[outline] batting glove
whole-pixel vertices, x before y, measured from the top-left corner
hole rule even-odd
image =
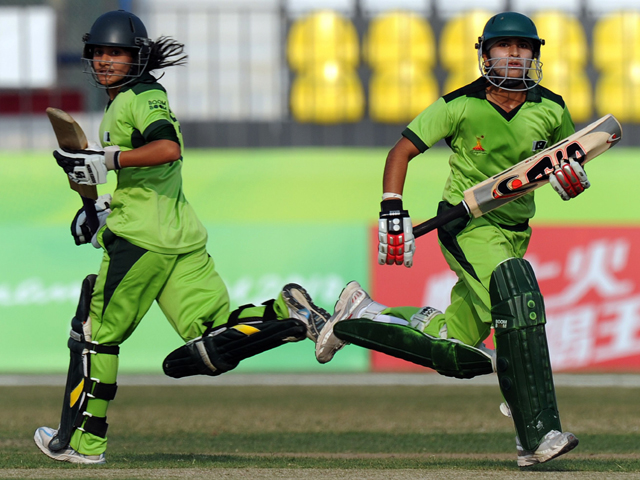
[[[585,171],[581,165],[571,157],[569,160],[562,161],[551,174],[549,177],[549,181],[553,188],[560,196],[565,201],[575,197],[581,193],[586,189],[590,187],[590,183],[588,179]]]
[[[87,219],[85,208],[81,208],[76,214],[71,225],[71,232],[77,246],[91,242],[95,248],[102,248],[97,241],[97,233],[106,223],[107,216],[111,213],[110,205],[113,197],[108,193],[99,197],[95,202],[95,207],[99,223],[98,229],[94,231],[90,228]]]
[[[85,185],[92,185],[103,184],[107,182],[107,172],[110,170],[116,170],[120,168],[119,160],[120,150],[119,146],[111,146],[101,150],[77,150],[57,149],[52,153],[58,164],[65,172],[73,182]]]
[[[407,210],[403,210],[402,200],[392,199],[381,202],[381,209],[379,221],[379,244],[378,263],[382,265],[403,264],[407,267],[411,267],[413,263],[413,255],[415,250],[415,246],[412,223]]]

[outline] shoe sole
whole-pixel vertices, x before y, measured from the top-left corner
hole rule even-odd
[[[578,446],[579,442],[578,438],[572,434],[567,437],[567,442],[560,450],[543,455],[539,456],[535,456],[535,455],[531,458],[522,459],[518,458],[518,467],[526,467],[546,462],[556,458],[572,450]]]
[[[338,339],[340,343],[333,346],[327,351],[324,350],[328,348],[327,343],[332,336],[337,339],[333,332],[333,327],[344,315],[344,311],[348,303],[348,301],[356,290],[363,290],[358,282],[350,282],[342,291],[336,304],[334,310],[334,314],[327,322],[324,328],[328,329],[321,341],[319,336],[316,348],[316,358],[319,363],[323,364],[329,362],[333,357],[347,342]]]
[[[321,318],[324,327],[330,317],[329,313],[322,308],[314,304],[310,296],[306,290],[298,285],[294,284],[288,284],[283,289],[282,294],[286,304],[291,305],[298,310],[306,309],[309,312],[310,316],[308,320],[307,331],[307,337],[316,342],[320,332],[317,327],[316,319]],[[306,304],[295,297],[295,293],[299,293],[306,303]]]
[[[105,459],[95,461],[85,458],[78,457],[74,455],[70,454],[62,453],[55,453],[50,450],[42,442],[41,438],[38,434],[39,428],[34,435],[34,441],[37,446],[45,455],[54,460],[77,464],[82,464],[101,465],[106,463]]]

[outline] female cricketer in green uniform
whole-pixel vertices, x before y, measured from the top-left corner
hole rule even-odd
[[[110,204],[108,196],[102,196],[96,204],[103,226],[95,232],[89,230],[85,215],[77,215],[71,228],[77,243],[93,243],[105,249],[98,276],[90,275],[85,279],[69,342],[71,358],[61,422],[58,430],[42,426],[36,431],[34,439],[41,450],[52,459],[77,463],[104,463],[107,438],[106,412],[109,401],[115,397],[119,347],[133,332],[155,299],[177,334],[188,343],[168,356],[163,366],[168,376],[179,377],[196,374],[217,375],[232,369],[243,359],[287,342],[302,340],[305,336],[315,340],[329,314],[313,304],[306,291],[298,285],[288,284],[278,297],[259,306],[246,305],[230,313],[227,290],[206,250],[207,233],[183,193],[181,176],[183,143],[180,125],[170,108],[165,90],[149,72],[184,63],[183,45],[167,37],[151,40],[142,21],[133,14],[120,10],[100,15],[84,38],[83,62],[95,85],[106,90],[109,100],[99,131],[102,147],[76,152],[56,150],[53,156],[73,181],[93,185],[105,183],[108,170],[116,171],[118,182]]]
[[[573,449],[579,443],[573,434],[561,432],[544,329],[544,306],[532,269],[523,258],[531,235],[529,220],[535,213],[534,194],[530,193],[477,219],[467,218],[452,222],[437,231],[442,252],[458,280],[451,293],[451,303],[444,313],[430,307],[407,307],[389,308],[373,301],[356,281],[348,284],[336,304],[335,313],[325,325],[316,344],[316,356],[321,363],[327,362],[348,341],[432,367],[442,374],[462,378],[497,371],[506,405],[501,410],[513,417],[517,434],[518,465],[525,466],[546,461]],[[506,12],[492,17],[486,25],[477,45],[481,78],[444,96],[427,108],[410,123],[388,155],[385,167],[379,229],[379,263],[412,265],[415,248],[410,217],[401,202],[408,162],[443,138],[451,149],[450,172],[437,213],[444,211],[461,202],[464,191],[573,133],[574,125],[563,99],[539,84],[541,79],[540,48],[543,44],[532,21],[520,13]],[[574,197],[590,185],[584,171],[577,162],[565,162],[551,175],[550,182],[565,201]],[[495,329],[496,356],[482,345],[493,325]]]

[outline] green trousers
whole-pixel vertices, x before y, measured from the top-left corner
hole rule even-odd
[[[226,323],[230,312],[228,292],[223,281],[216,271],[214,263],[205,248],[184,254],[170,255],[151,252],[136,246],[106,229],[102,236],[102,243],[105,250],[93,293],[90,312],[92,341],[105,345],[120,345],[132,334],[155,300],[173,328],[185,342],[201,336],[209,324],[216,326]],[[94,353],[91,357],[90,376],[104,383],[116,383],[118,367],[118,356]],[[73,434],[70,443],[74,450],[87,455],[96,455],[106,451],[107,439],[77,429]],[[109,401],[91,398],[88,403],[87,412],[94,416],[105,417]],[[280,295],[273,306],[279,319],[288,318],[288,309]],[[261,306],[249,309],[250,315],[261,316],[265,308]]]
[[[435,317],[423,332],[435,337],[457,339],[468,345],[477,346],[490,335],[491,323],[491,306],[489,292],[490,277],[498,264],[512,257],[524,257],[532,233],[529,225],[500,226],[482,217],[476,219],[460,219],[446,225],[438,230],[438,237],[441,250],[452,271],[456,273],[458,280],[451,292],[451,303],[444,313]],[[416,307],[399,307],[385,310],[384,314],[408,320],[420,309]],[[443,202],[439,211],[449,206]]]

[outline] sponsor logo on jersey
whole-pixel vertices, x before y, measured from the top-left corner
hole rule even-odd
[[[158,109],[167,110],[167,101],[161,100],[149,100],[148,103],[149,109],[153,110],[154,109]]]
[[[105,131],[103,134],[103,143],[109,143],[111,142],[110,137],[110,133],[109,131]]]

